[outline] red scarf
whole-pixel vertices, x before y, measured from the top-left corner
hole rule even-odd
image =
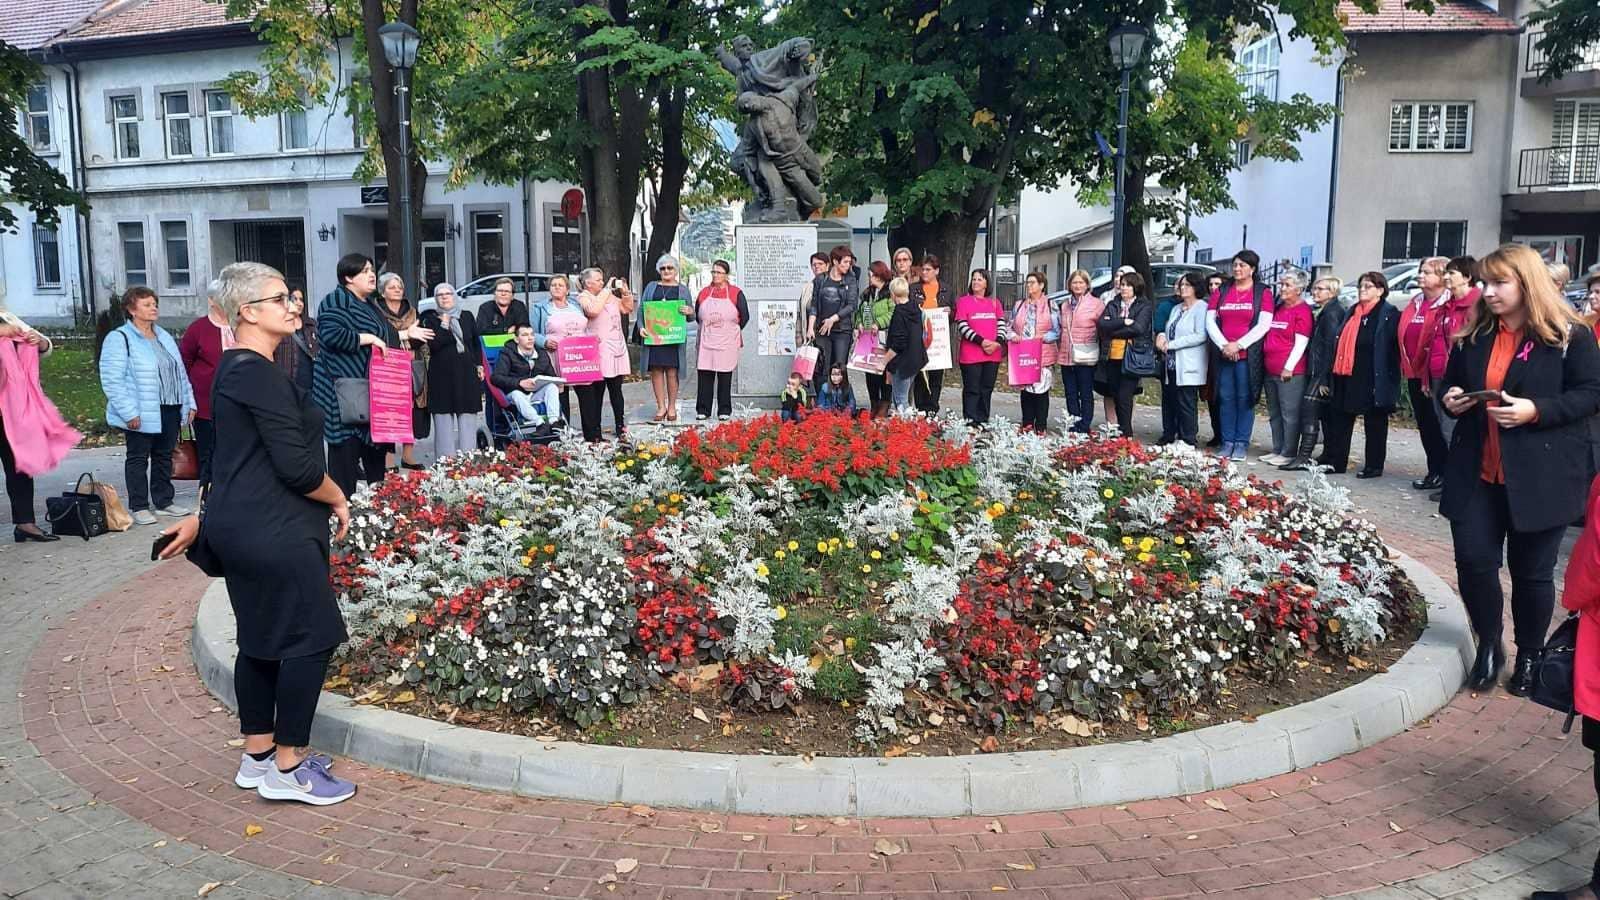
[[[1343,326],[1338,340],[1333,370],[1333,374],[1347,376],[1352,374],[1355,360],[1357,337],[1362,320],[1371,313],[1379,301],[1359,302]]]

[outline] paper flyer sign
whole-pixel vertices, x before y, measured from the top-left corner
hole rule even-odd
[[[947,370],[953,367],[949,310],[944,308],[922,309],[924,324],[924,342],[928,355],[928,363],[923,367],[923,371],[934,371]]]
[[[369,407],[370,435],[373,443],[394,443],[409,444],[415,440],[412,418],[414,407],[412,388],[412,353],[403,349],[388,349],[380,356],[377,348],[372,348],[369,366]]]
[[[796,339],[798,319],[798,305],[792,301],[764,301],[759,304],[758,313],[756,317],[758,326],[758,354],[765,356],[780,356],[793,355],[796,351]]]

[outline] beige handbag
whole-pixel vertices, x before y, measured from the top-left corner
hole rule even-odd
[[[131,515],[121,500],[114,486],[106,482],[95,480],[92,485],[95,494],[100,497],[104,507],[107,527],[110,531],[123,532],[129,530],[133,524]]]

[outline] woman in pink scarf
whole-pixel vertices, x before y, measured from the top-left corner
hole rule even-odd
[[[0,463],[3,467],[7,494],[10,500],[14,539],[17,543],[56,541],[57,536],[44,534],[36,524],[34,512],[34,476],[51,471],[82,436],[64,424],[55,408],[45,397],[39,383],[39,358],[52,350],[50,341],[14,315],[0,309]]]

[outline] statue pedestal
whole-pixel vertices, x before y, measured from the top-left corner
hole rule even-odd
[[[736,401],[774,407],[790,370],[803,326],[799,319],[801,290],[813,278],[808,258],[817,250],[817,225],[813,223],[787,224],[740,224],[735,227],[734,283],[744,291],[752,320],[744,331],[744,344],[732,384]]]

